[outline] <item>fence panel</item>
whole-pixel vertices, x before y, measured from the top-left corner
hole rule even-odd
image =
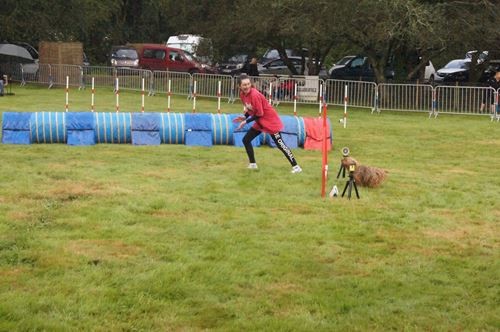
[[[84,66],[83,69],[83,85],[86,87],[91,87],[92,82],[92,78],[94,78],[94,85],[97,89],[97,87],[106,87],[115,88],[115,79],[116,75],[114,67],[96,66]]]
[[[265,96],[269,99],[269,94],[270,85],[272,84],[274,90],[274,86],[279,83],[279,77],[271,75],[262,75],[258,76],[250,76],[253,86],[258,90]],[[234,100],[239,99],[240,90],[238,84],[236,77],[234,80]]]
[[[433,87],[430,85],[404,84],[378,84],[378,99],[379,103],[378,106],[380,109],[393,110],[416,111],[424,111],[431,112],[433,99],[432,97],[433,93]]]
[[[324,92],[324,81],[317,76],[295,76],[291,77],[281,77],[278,83],[273,88],[273,99],[278,102],[292,102],[296,99],[298,103],[318,103],[320,99],[320,92],[322,86]],[[323,95],[322,91],[321,98]]]
[[[116,68],[115,72],[116,76],[119,80],[119,86],[120,90],[129,90],[142,91],[142,80],[144,77],[144,86],[145,90],[149,90],[152,79],[152,72],[148,70],[139,69],[123,68]]]
[[[66,77],[69,76],[69,86],[76,86],[81,87],[82,83],[82,75],[83,71],[81,66],[73,65],[50,65],[52,81],[53,85],[66,86]]]
[[[495,90],[489,87],[477,87],[455,86],[439,86],[435,89],[436,93],[436,112],[440,113],[459,114],[491,114],[490,108],[489,104],[494,104]]]
[[[223,98],[227,98],[230,102],[234,97],[234,92],[233,77],[229,75],[203,74],[199,73],[195,73],[192,80],[197,82],[196,87],[196,96],[213,97],[218,97],[219,86],[219,82],[221,82],[220,95]]]
[[[169,93],[169,81],[170,83],[170,93],[176,95],[181,95],[190,96],[191,92],[192,76],[188,73],[168,71],[153,71],[153,82],[150,94],[161,93]]]
[[[377,85],[372,82],[342,80],[334,80],[328,79],[326,82],[325,93],[324,97],[326,102],[333,105],[343,105],[345,97],[345,87],[347,84],[347,94],[349,106],[361,107],[374,108],[376,104],[376,93]]]

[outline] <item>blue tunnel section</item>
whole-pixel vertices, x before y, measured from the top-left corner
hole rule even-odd
[[[160,135],[161,143],[166,144],[184,144],[185,130],[185,119],[183,113],[160,113],[160,118],[159,131]]]
[[[241,140],[252,125],[246,125],[240,130],[235,130],[237,126],[233,121],[240,114],[169,113],[124,113],[110,112],[106,113],[78,112],[4,112],[2,119],[2,144],[39,144],[56,143],[74,145],[114,144],[155,145],[164,144],[180,144],[196,146],[229,145],[242,146]],[[282,136],[286,144],[291,148],[303,147],[307,136],[304,118],[293,116],[281,116],[284,126]],[[263,134],[252,142],[255,146],[264,145],[275,146],[274,142],[269,134]]]
[[[97,143],[105,143],[124,144],[131,143],[131,131],[132,113],[116,113],[118,112],[101,113],[93,113],[95,117],[95,137]]]
[[[30,121],[30,129],[31,143],[67,143],[66,118],[66,114],[61,112],[35,112],[31,114]]]

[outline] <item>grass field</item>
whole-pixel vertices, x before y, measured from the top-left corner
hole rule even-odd
[[[334,148],[330,154],[329,190],[335,183],[342,190],[346,179],[335,179],[339,166],[341,146],[348,146],[353,156],[363,164],[381,167],[389,171],[388,180],[378,189],[360,188],[361,199],[320,199],[321,155],[316,151],[294,150],[304,172],[292,175],[286,159],[276,150],[265,147],[255,149],[260,171],[248,171],[244,149],[228,146],[201,148],[178,145],[145,146],[113,145],[74,147],[58,144],[22,146],[0,145],[0,331],[37,330],[61,331],[76,330],[118,331],[175,330],[356,331],[500,331],[500,267],[499,234],[500,206],[500,126],[487,117],[442,115],[430,121],[425,113],[382,112],[379,116],[358,108],[349,110],[348,129],[340,128],[341,109],[329,108],[334,129]],[[14,96],[0,97],[0,111],[64,111],[64,90],[13,86]],[[70,92],[70,110],[90,110],[90,90]],[[140,111],[140,93],[123,92],[120,98],[123,112]],[[111,91],[97,90],[96,111],[114,111],[114,97]],[[163,111],[166,107],[165,95],[146,98],[146,111]],[[198,101],[198,112],[216,112],[216,100],[203,99]],[[193,105],[183,97],[173,99],[173,111],[190,111]],[[316,116],[317,105],[298,109],[301,116]],[[223,112],[241,112],[241,104],[223,104]],[[291,106],[279,105],[278,112],[291,115]]]

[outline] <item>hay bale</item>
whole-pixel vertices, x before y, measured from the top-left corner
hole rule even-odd
[[[77,65],[81,66],[83,63],[83,44],[80,42],[50,42],[42,41],[39,45],[39,62],[43,64],[56,64]]]
[[[355,165],[356,167],[353,175],[355,182],[362,186],[369,187],[373,188],[378,186],[385,180],[387,176],[387,172],[380,168],[368,166],[360,165],[357,160],[351,157],[345,157],[341,160],[341,164],[348,170],[350,165]]]

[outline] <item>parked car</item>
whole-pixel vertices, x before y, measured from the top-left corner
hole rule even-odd
[[[434,78],[436,75],[436,71],[432,61],[429,60],[424,70],[424,75],[423,79],[424,83],[428,83],[432,84],[434,82]]]
[[[278,58],[278,59],[271,60],[263,64],[258,64],[259,73],[263,74],[282,75],[292,75],[291,71],[282,59]],[[303,60],[299,57],[289,57],[289,59],[298,72],[300,72],[302,66],[301,62]]]
[[[482,80],[480,81],[485,82],[489,79],[493,78],[496,72],[500,71],[500,60],[491,60],[490,59],[488,68],[483,72],[482,79]]]
[[[340,60],[329,70],[330,78],[340,80],[352,80],[371,81],[375,81],[376,79],[374,71],[366,56],[358,55],[352,55],[350,56],[345,56]],[[395,74],[394,70],[391,65],[387,65],[384,74],[386,79],[389,80],[394,79]]]
[[[126,68],[139,68],[139,56],[137,51],[134,47],[128,46],[113,46],[111,52],[110,56],[110,60],[111,66],[115,67]]]
[[[457,59],[449,62],[442,68],[437,71],[435,76],[431,76],[429,80],[431,83],[452,82],[463,82],[468,81],[469,77],[469,71],[470,67],[471,59]]]
[[[160,70],[164,71],[166,70],[193,73],[214,73],[215,71],[213,68],[205,64],[202,64],[190,53],[181,49],[174,48],[159,44],[145,44],[143,46],[141,54],[139,58],[139,66],[144,69],[153,70]]]
[[[188,52],[198,59],[199,62],[206,64],[213,64],[211,63],[213,51],[212,48],[212,43],[211,39],[205,38],[197,35],[185,34],[170,36],[167,41],[166,46],[174,48],[178,48]]]
[[[489,55],[489,51],[483,51],[478,55],[477,62],[478,64],[482,63],[487,60]],[[468,51],[465,55],[465,59],[472,59],[473,55],[479,52],[476,50],[472,51]]]
[[[284,60],[278,58],[270,61],[264,64],[258,64],[259,73],[263,74],[282,75],[292,75],[291,71],[285,63]],[[297,73],[300,73],[302,68],[302,58],[295,56],[290,56],[289,59],[293,65],[296,69]],[[321,78],[325,78],[328,74],[324,68],[321,68],[319,75]],[[306,64],[308,60],[306,57]]]
[[[445,82],[443,83],[456,82],[469,82],[471,58],[467,58],[465,59],[458,59],[450,61],[446,66],[438,70],[435,77],[433,82],[438,83]],[[500,70],[500,60],[490,60],[487,68],[483,71],[479,77],[479,82],[483,83],[485,82],[494,75],[496,71]],[[486,60],[485,59],[478,59],[478,65]]]
[[[265,64],[271,61],[272,60],[279,59],[281,58],[279,53],[277,49],[268,49],[260,59],[259,62],[261,64]],[[299,51],[292,49],[286,49],[285,51],[288,57],[300,57],[302,56],[301,51]],[[302,52],[305,52],[305,56],[308,56],[308,50],[304,48]]]
[[[250,59],[250,57],[246,54],[238,54],[231,57],[222,63],[217,65],[217,69],[218,73],[222,74],[231,75],[238,75],[240,74],[242,69],[249,63]]]

